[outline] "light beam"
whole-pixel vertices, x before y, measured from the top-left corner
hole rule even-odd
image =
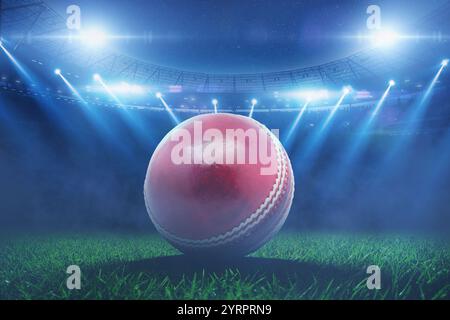
[[[217,114],[218,112],[218,100],[216,99],[214,99],[213,98],[212,103],[214,107],[214,113]]]
[[[93,79],[100,83],[105,90],[116,103],[121,107],[124,105],[112,91],[105,82],[102,77],[98,74],[94,74]]]
[[[447,64],[441,62],[439,69],[429,84],[426,90],[422,94],[418,101],[412,106],[405,120],[406,124],[405,130],[408,132],[415,132],[421,124],[420,120],[425,113],[429,104],[434,88]],[[412,140],[410,134],[405,134],[397,137],[389,151],[379,163],[379,167],[382,172],[379,176],[381,178],[389,175],[395,169],[396,159],[403,157],[403,151],[409,148]]]
[[[324,131],[329,125],[335,114],[342,104],[347,95],[351,92],[352,89],[348,86],[347,86],[343,88],[343,90],[342,94],[340,98],[323,124],[321,128],[321,131]]]
[[[361,155],[362,151],[361,149],[363,143],[368,137],[367,135],[371,128],[374,120],[379,113],[387,98],[393,86],[395,86],[395,81],[390,79],[388,86],[378,102],[375,107],[373,112],[371,113],[369,117],[362,125],[358,132],[355,136],[355,140],[350,145],[348,149],[344,154],[346,155],[344,159],[343,167],[341,170],[341,175],[347,172],[347,170],[352,163],[354,163],[357,154]],[[367,144],[363,145],[366,146]]]
[[[335,114],[342,104],[347,95],[351,93],[352,89],[348,86],[343,88],[341,96],[322,125],[318,131],[312,133],[311,139],[310,138],[302,151],[301,157],[302,159],[303,165],[302,169],[307,170],[314,164],[314,160],[318,153],[318,151],[324,142],[327,137],[330,128],[330,124],[335,115]]]
[[[287,137],[286,135],[285,142],[286,144],[289,143],[291,137],[295,131],[306,110],[311,100],[308,100],[303,106],[297,116],[288,132]]]
[[[179,120],[176,116],[173,111],[167,103],[160,92],[157,92],[155,96],[161,101],[165,108],[167,112],[168,112],[172,119],[175,123],[177,126],[180,122]]]
[[[59,76],[71,91],[83,104],[87,105],[87,103],[84,99],[80,94],[66,78],[65,78],[60,69],[56,69],[55,72],[55,74]]]
[[[249,115],[250,119],[251,118],[253,117],[254,109],[258,102],[256,99],[252,99],[251,102],[251,109]]]
[[[33,83],[34,83],[33,79],[32,78],[28,72],[25,69],[14,57],[4,45],[4,43],[2,42],[0,42],[0,47],[2,50],[13,64],[15,67],[21,74],[23,76],[27,79],[28,82]]]

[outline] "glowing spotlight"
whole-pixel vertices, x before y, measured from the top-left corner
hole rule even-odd
[[[252,99],[251,102],[251,108],[249,116],[251,118],[253,117],[254,109],[258,102],[257,99]]]
[[[388,88],[387,88],[379,101],[376,106],[374,111],[371,115],[367,122],[367,123],[363,129],[365,131],[367,131],[368,130],[376,115],[378,114],[382,107],[391,90],[392,87],[395,86],[395,81],[390,79]]]
[[[443,62],[442,60],[441,66],[433,79],[424,93],[418,105],[416,110],[414,111],[413,112],[411,116],[413,120],[412,119],[411,123],[422,116],[425,111],[425,109],[432,94],[432,92],[441,75],[445,68],[448,64],[448,61],[444,60]]]
[[[94,77],[94,80],[98,81],[111,98],[116,102],[119,107],[122,107],[123,105],[123,104],[114,93],[109,85],[106,84],[106,83],[99,74],[94,74],[93,79]]]
[[[343,93],[346,95],[350,94],[352,92],[352,88],[349,86],[347,86],[343,88]]]
[[[75,96],[84,104],[87,105],[87,103],[76,89],[69,81],[65,78],[60,69],[56,69],[55,72],[55,74],[59,76],[67,86],[73,94]]]
[[[346,97],[351,91],[349,86],[344,87],[341,95],[339,99],[331,110],[331,111],[327,118],[323,121],[321,126],[319,130],[315,131],[315,133],[311,135],[302,151],[300,156],[304,162],[304,169],[314,163],[314,159],[318,154],[321,147],[327,138],[331,127],[330,125],[336,113],[340,108]],[[301,112],[300,118],[303,113]],[[314,124],[310,125],[314,127]]]
[[[164,106],[166,110],[169,114],[173,121],[178,125],[180,122],[179,120],[174,113],[170,107],[167,103],[162,96],[162,95],[159,91],[157,94],[156,92],[156,97],[161,101]]]
[[[28,72],[21,64],[10,52],[4,45],[3,41],[0,45],[0,47],[4,53],[5,53],[8,58],[14,65],[17,70],[25,77],[28,82],[33,83],[34,83],[34,81],[31,76]]]
[[[399,34],[391,30],[383,30],[376,32],[373,36],[372,41],[373,39],[373,44],[377,47],[389,47],[397,43],[400,38]]]
[[[344,86],[343,92],[340,98],[333,108],[323,124],[321,128],[321,132],[323,132],[326,130],[334,116],[338,110],[340,108],[346,97],[352,90],[350,86],[346,86],[345,88]]]
[[[421,97],[415,102],[413,106],[409,108],[409,112],[406,116],[404,121],[407,125],[405,129],[410,132],[415,132],[418,128],[422,121],[421,121],[426,113],[429,106],[430,106],[430,102],[434,92],[435,85],[439,82],[439,78],[446,68],[444,59],[441,64],[437,72],[427,87],[426,90],[421,93]],[[402,156],[402,151],[404,151],[406,147],[411,146],[412,140],[410,135],[403,135],[396,139],[394,145],[390,147],[390,151],[385,156],[381,164],[386,164],[394,159]],[[387,168],[390,166],[386,166],[386,170]]]
[[[106,44],[108,37],[106,33],[101,30],[97,29],[90,29],[92,30],[82,31],[79,36],[79,37],[82,43],[86,46],[92,48],[96,48],[104,46]]]
[[[305,90],[301,89],[303,90],[298,90],[290,92],[284,93],[283,94],[283,95],[289,97],[287,98],[292,98],[302,100],[302,101],[306,100],[315,101],[324,100],[329,98],[329,91],[325,89],[313,89]]]
[[[217,99],[213,99],[212,102],[212,103],[214,107],[214,112],[217,113],[218,113],[217,107],[218,105],[218,101]]]
[[[128,96],[133,95],[141,95],[145,93],[145,88],[139,85],[134,84],[130,84],[126,82],[122,82],[118,84],[114,84],[109,86],[112,91],[113,92],[120,95],[124,95]]]
[[[446,59],[442,61],[441,65],[445,67],[448,66],[449,60],[450,59]]]
[[[285,139],[286,144],[288,144],[292,136],[299,124],[310,102],[310,100],[308,100],[303,106],[301,109],[289,131]]]
[[[381,110],[392,88],[395,84],[395,80],[390,80],[388,85],[380,99],[376,105],[374,110],[366,121],[364,121],[358,131],[360,133],[354,135],[354,140],[350,144],[347,150],[342,153],[346,155],[343,159],[343,162],[341,168],[336,177],[337,181],[341,181],[352,168],[352,164],[364,154],[364,150],[368,147],[369,143],[370,137],[367,133],[369,133],[373,127],[375,119]]]

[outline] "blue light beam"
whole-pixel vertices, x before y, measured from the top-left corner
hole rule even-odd
[[[55,74],[57,74],[63,81],[71,91],[83,104],[87,105],[87,103],[84,99],[80,94],[73,86],[64,76],[61,72],[62,71],[56,72],[60,69],[56,69],[58,70],[55,70]]]
[[[0,43],[0,47],[2,50],[13,64],[18,71],[19,71],[21,75],[25,77],[28,82],[33,83],[34,83],[33,79],[32,78],[28,72],[25,69],[14,57],[5,47],[1,41]]]
[[[175,115],[170,107],[164,99],[161,93],[157,93],[156,96],[161,101],[165,108],[167,112],[168,112],[172,119],[175,123],[177,126],[180,122],[176,115]]]
[[[350,93],[350,89],[348,87],[344,88],[344,89],[342,94],[336,105],[335,105],[320,129],[321,131],[322,132],[326,130],[338,109],[339,109],[347,95]]]
[[[364,140],[364,138],[368,132],[372,127],[374,121],[381,110],[393,86],[395,86],[395,81],[391,80],[387,88],[378,102],[374,110],[370,115],[366,122],[360,127],[359,133],[356,137],[354,142],[351,146],[347,152],[347,158],[346,163],[351,163],[355,156],[357,152],[360,148]]]
[[[213,98],[212,103],[214,107],[214,113],[217,114],[218,112],[218,100],[216,99],[214,99]]]
[[[380,180],[390,175],[397,167],[401,163],[404,151],[411,147],[411,141],[412,143],[411,134],[399,135],[389,150],[379,163],[377,168],[380,172],[377,179]],[[409,132],[414,132],[420,124],[420,119],[426,111],[428,105],[432,95],[434,88],[447,64],[444,60],[436,74],[418,101],[411,109],[410,113],[408,114],[406,122],[407,126],[406,130]]]
[[[373,112],[371,113],[369,117],[361,126],[356,134],[354,139],[343,154],[344,156],[342,159],[342,164],[340,169],[336,171],[335,178],[334,176],[335,181],[340,181],[349,173],[352,166],[364,152],[363,148],[366,148],[368,145],[369,134],[377,115],[378,115],[382,108],[393,86],[395,86],[395,81],[391,80],[388,85],[385,91],[376,105]]]
[[[307,108],[310,103],[310,100],[308,100],[303,106],[297,116],[288,132],[287,136],[286,134],[285,142],[286,146],[288,144],[298,125],[303,117],[304,114]]]
[[[351,91],[350,87],[345,87],[340,98],[332,109],[330,113],[318,131],[314,132],[312,137],[308,141],[301,155],[302,168],[306,170],[314,163],[314,159],[323,143],[326,139],[328,135],[331,123],[336,113],[342,104],[344,100]]]
[[[74,137],[77,142],[79,142],[79,136],[75,130],[70,127],[70,121],[64,117],[60,110],[56,108],[52,100],[47,96],[47,93],[40,85],[39,81],[35,81],[35,75],[27,70],[9,51],[5,46],[5,42],[0,41],[0,48],[11,62],[22,78],[31,86],[36,88],[36,89],[41,95],[34,96],[34,99],[41,105],[45,108],[46,115],[55,123],[67,139],[71,141]]]
[[[118,98],[112,91],[105,82],[102,77],[98,74],[94,74],[93,78],[100,83],[105,90],[116,103],[121,107],[123,106],[123,103]]]
[[[421,107],[423,107],[431,96],[432,91],[440,77],[444,69],[449,64],[444,62],[448,60],[444,60],[441,64],[441,66],[437,73],[429,85],[419,104],[419,111],[424,109]],[[418,114],[413,115],[414,118],[418,118],[421,114],[422,116],[423,111],[422,112],[418,112]]]
[[[141,144],[143,146],[147,145],[150,138],[149,131],[145,124],[140,117],[136,117],[133,113],[129,112],[127,107],[114,93],[108,85],[99,74],[94,74],[93,79],[98,82],[99,82],[104,89],[107,93],[116,103],[120,109],[121,113],[124,117],[124,121],[127,126],[131,129],[132,133]]]
[[[256,99],[252,99],[251,104],[251,109],[249,115],[250,118],[253,118],[254,109],[258,102]]]
[[[422,95],[419,101],[412,107],[410,112],[407,117],[406,121],[407,125],[407,130],[410,132],[414,132],[420,124],[420,118],[424,115],[426,111],[432,96],[433,90],[441,75],[447,65],[444,60],[441,65],[438,71],[428,86],[426,90]],[[400,136],[391,150],[386,157],[386,161],[390,161],[401,150],[408,145],[408,139],[409,135],[403,135],[405,136]]]

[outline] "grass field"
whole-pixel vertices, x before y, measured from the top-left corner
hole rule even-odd
[[[157,235],[63,235],[2,238],[0,245],[0,299],[6,299],[450,299],[450,248],[447,242],[401,236],[354,236],[338,235],[282,233],[252,256],[227,263],[192,261],[181,255]],[[66,267],[74,264],[80,266],[82,271],[82,290],[69,291],[66,287]],[[370,265],[379,265],[382,272],[382,290],[368,290],[366,286],[366,268]]]

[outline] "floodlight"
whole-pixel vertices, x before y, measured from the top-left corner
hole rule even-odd
[[[80,35],[80,39],[85,46],[90,47],[100,47],[104,46],[106,42],[108,37],[104,31],[97,29],[90,29],[92,30],[82,31]]]
[[[400,36],[395,32],[391,30],[383,30],[376,32],[373,37],[373,41],[375,46],[380,47],[388,47],[394,45],[400,38]]]
[[[343,88],[343,92],[345,95],[349,94],[352,90],[353,89],[349,86],[347,86]]]

